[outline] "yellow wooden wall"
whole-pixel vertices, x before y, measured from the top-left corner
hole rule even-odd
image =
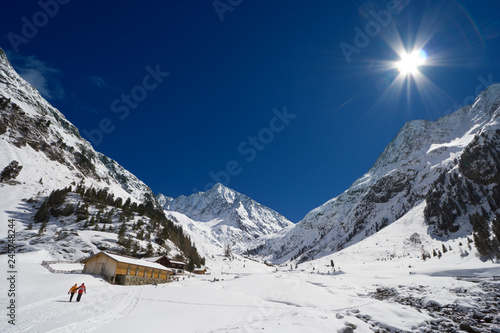
[[[104,254],[100,253],[85,262],[85,273],[100,275],[102,272],[105,276],[112,277],[119,274],[126,275],[130,265],[129,275],[134,276],[144,277],[146,271],[146,277],[151,278],[168,279],[172,272],[144,267],[145,266],[132,265],[124,263],[119,263]]]

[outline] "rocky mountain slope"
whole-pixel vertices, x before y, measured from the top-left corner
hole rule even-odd
[[[295,226],[261,242],[251,253],[279,262],[290,260],[306,261],[338,251],[363,239],[398,219],[418,204],[425,200],[427,204],[425,213],[430,232],[436,236],[452,237],[473,232],[468,216],[483,207],[486,223],[490,223],[499,207],[499,144],[500,84],[489,87],[479,95],[473,105],[464,107],[451,114],[434,121],[417,120],[407,123],[379,157],[371,169],[342,194],[310,212]]]
[[[25,182],[33,187],[33,191],[40,191],[40,195],[46,194],[47,187],[53,189],[67,186],[71,182],[83,183],[97,188],[109,188],[117,195],[124,197],[130,197],[135,201],[141,201],[147,198],[152,198],[153,194],[148,186],[113,160],[94,150],[88,141],[81,137],[77,128],[68,121],[63,114],[49,104],[34,87],[20,77],[11,66],[4,52],[0,48],[0,157],[0,168],[4,168],[13,161],[17,161],[23,168],[21,174]]]
[[[159,194],[158,200],[168,215],[182,223],[187,230],[197,230],[192,237],[203,235],[203,240],[199,239],[199,243],[208,243],[220,248],[230,246],[232,250],[238,253],[242,253],[253,246],[254,241],[264,236],[273,234],[293,225],[290,221],[275,211],[258,203],[252,199],[221,184],[216,184],[209,190],[205,192],[199,192],[189,196],[180,196],[175,199]],[[178,212],[185,216],[179,216]]]
[[[11,66],[4,52],[0,49],[0,219],[0,245],[4,245],[7,234],[7,221],[13,219],[20,251],[28,251],[45,248],[55,257],[75,259],[84,254],[107,248],[137,255],[152,250],[156,253],[169,250],[173,254],[184,255],[185,259],[199,263],[200,258],[180,228],[167,219],[149,187],[115,161],[94,150],[89,142],[81,137],[76,127],[67,120],[63,114],[49,104],[34,87],[21,78]],[[117,234],[123,229],[124,234],[119,240]],[[0,251],[5,252],[5,246],[0,246]],[[90,229],[93,236],[87,234]]]

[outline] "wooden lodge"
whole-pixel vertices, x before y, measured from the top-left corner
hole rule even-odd
[[[202,275],[207,274],[207,268],[205,267],[201,267],[199,268],[195,268],[193,272],[195,274]]]
[[[85,265],[83,273],[101,275],[109,282],[114,284],[129,285],[158,284],[168,282],[173,274],[172,270],[158,263],[148,261],[131,257],[105,252],[101,252],[93,256],[82,261]]]
[[[143,260],[147,260],[146,261],[160,264],[167,268],[171,269],[176,273],[183,273],[186,268],[186,263],[169,259],[167,256],[163,255],[164,256],[155,257],[143,258]]]

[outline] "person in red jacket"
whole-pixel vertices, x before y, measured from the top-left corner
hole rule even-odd
[[[70,299],[69,301],[71,302],[74,295],[78,288],[76,283],[75,285],[71,287],[69,293],[68,291],[68,295],[71,294]]]
[[[81,298],[83,293],[85,292],[86,295],[86,288],[83,282],[78,288],[78,291],[77,302],[79,302]]]

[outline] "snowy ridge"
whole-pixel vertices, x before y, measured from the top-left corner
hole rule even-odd
[[[219,249],[229,244],[234,252],[241,253],[247,250],[255,240],[266,235],[270,235],[293,225],[290,221],[275,211],[258,203],[252,199],[221,184],[216,184],[206,192],[199,192],[189,196],[180,196],[174,199],[160,194],[156,197],[167,213],[172,216],[188,230],[197,230],[192,237],[204,236],[196,244],[208,243],[209,247],[216,245]]]
[[[500,99],[500,84],[489,87],[478,96],[473,106],[464,107],[451,114],[434,121],[418,120],[408,122],[400,131],[379,157],[371,169],[354,183],[348,190],[307,214],[296,226],[262,242],[253,252],[257,255],[279,263],[289,260],[305,261],[324,256],[356,243],[386,226],[401,217],[411,209],[425,200],[434,183],[440,176],[456,166],[466,147],[472,143],[475,138],[484,133],[492,132],[498,129],[498,122]]]

